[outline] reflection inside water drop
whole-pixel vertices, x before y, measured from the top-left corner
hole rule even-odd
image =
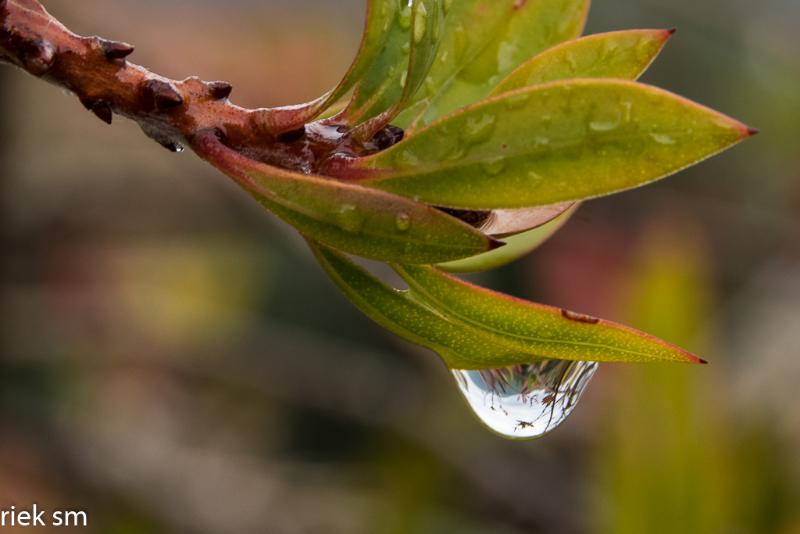
[[[569,416],[578,402],[598,367],[597,362],[577,362],[557,360],[547,360],[539,362],[498,369],[475,371],[453,370],[459,389],[479,419],[492,430],[507,438],[528,439],[539,437],[556,428]]]

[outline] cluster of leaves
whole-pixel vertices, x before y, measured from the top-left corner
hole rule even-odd
[[[578,314],[525,302],[471,285],[447,273],[478,271],[498,267],[531,251],[563,225],[583,200],[636,187],[682,170],[745,139],[753,132],[737,121],[665,91],[635,81],[653,61],[673,33],[669,30],[620,31],[579,38],[588,12],[589,0],[369,0],[365,32],[359,54],[339,86],[313,103],[271,111],[275,123],[286,131],[307,125],[333,128],[347,139],[348,151],[332,154],[323,174],[302,174],[259,163],[218,146],[207,146],[211,161],[233,177],[269,209],[304,234],[322,266],[350,300],[374,320],[400,336],[438,352],[450,367],[462,369],[494,368],[546,359],[606,361],[702,361],[681,349],[632,329]],[[400,292],[355,263],[348,254],[388,262],[410,287]],[[380,143],[389,132],[400,138],[398,126],[405,138],[387,148]]]

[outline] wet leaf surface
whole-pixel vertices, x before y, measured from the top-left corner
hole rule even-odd
[[[363,182],[367,185],[442,206],[466,209],[524,208],[597,197],[636,187],[670,175],[734,145],[753,134],[745,125],[717,112],[660,89],[630,81],[581,79],[555,82],[507,93],[473,105],[434,124],[386,151],[358,162],[360,168],[373,171],[374,177]]]
[[[357,111],[358,101],[370,95],[368,86],[364,85],[358,92],[347,115],[347,119],[352,123],[376,115],[356,129],[355,135],[362,140],[369,140],[379,130],[391,122],[408,104],[424,84],[437,53],[439,43],[443,30],[444,17],[442,4],[444,0],[416,0],[410,9],[410,22],[405,24],[403,17],[407,16],[408,6],[401,13],[400,28],[408,40],[402,50],[408,57],[402,60],[408,65],[406,71],[399,71],[399,66],[394,72],[402,72],[399,80],[389,79],[383,80],[379,90],[375,94],[379,96],[370,100],[369,107],[364,109],[361,116]],[[399,84],[400,90],[391,87],[392,82]],[[379,78],[382,72],[378,71],[374,74]],[[410,24],[410,28],[405,28],[406,24]]]
[[[433,263],[471,256],[491,249],[497,244],[474,228],[438,210],[402,197],[363,187],[328,179],[289,172],[251,160],[226,147],[213,135],[208,135],[199,141],[198,152],[206,159],[235,180],[269,210],[307,236],[328,245],[360,256],[386,261],[402,261],[412,263]]]
[[[406,291],[400,291],[384,283],[339,252],[310,242],[311,247],[322,267],[348,299],[366,315],[386,329],[407,340],[437,352],[451,369],[484,369],[533,361],[535,357],[526,355],[504,343],[500,337],[478,329],[449,320],[428,306],[416,300]]]
[[[609,362],[645,362],[662,361],[692,363],[701,363],[697,357],[677,347],[634,329],[581,314],[529,302],[479,287],[427,266],[395,266],[396,270],[409,285],[413,293],[446,316],[461,323],[501,336],[505,342],[517,347],[520,351],[549,359]]]
[[[439,53],[430,73],[426,91],[421,91],[411,103],[410,109],[398,119],[397,124],[405,128],[422,126],[456,109],[486,97],[497,83],[518,66],[536,54],[563,41],[577,37],[583,29],[589,6],[589,0],[459,0],[447,2],[445,27]]]
[[[523,64],[495,87],[491,94],[493,96],[530,86],[555,81],[574,78],[614,78],[634,80],[639,78],[655,59],[674,32],[670,30],[629,30],[593,35],[570,41],[549,49]]]

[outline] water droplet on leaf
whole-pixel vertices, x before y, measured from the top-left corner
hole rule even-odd
[[[427,10],[424,3],[420,3],[414,21],[413,37],[415,43],[419,44],[425,36],[427,29]]]
[[[466,152],[466,147],[462,144],[456,144],[447,155],[446,158],[451,161],[459,160],[465,156]]]
[[[464,57],[469,46],[469,38],[467,33],[463,26],[458,26],[454,32],[454,39],[455,61],[461,61]]]
[[[676,143],[676,140],[672,137],[666,134],[656,133],[651,133],[650,136],[658,143],[664,145],[672,145]]]
[[[436,93],[438,88],[436,82],[432,76],[428,76],[425,80],[424,85],[427,96],[434,96]]]
[[[543,181],[543,179],[542,175],[532,170],[528,172],[528,178],[530,181],[534,183]]]
[[[612,39],[606,39],[603,44],[602,49],[602,56],[604,60],[608,60],[609,57],[615,53],[618,47],[617,43]]]
[[[400,152],[396,154],[395,159],[395,163],[397,167],[402,168],[412,168],[418,166],[420,162],[418,157],[411,151],[406,150]]]
[[[411,218],[409,214],[405,213],[399,213],[396,218],[396,227],[398,231],[402,232],[406,232],[410,229],[411,225]]]
[[[399,24],[402,30],[406,30],[410,29],[412,20],[412,11],[410,5],[404,8],[401,12],[399,18]]]
[[[607,132],[616,129],[620,124],[622,120],[622,113],[619,108],[613,107],[615,108],[600,108],[596,109],[589,124],[590,129],[597,132]]]
[[[539,437],[556,428],[571,414],[598,368],[598,364],[594,362],[577,362],[557,360],[546,360],[539,362],[498,369],[475,371],[454,370],[453,373],[460,391],[478,418],[492,430],[505,437],[519,439],[527,439]]]
[[[490,114],[484,114],[479,117],[471,117],[467,120],[462,136],[462,141],[473,144],[479,143],[487,140],[493,133],[496,121],[495,116]]]
[[[528,93],[519,94],[506,96],[504,101],[506,106],[509,110],[513,110],[521,108],[525,106],[529,102],[530,98],[530,94]]]
[[[622,106],[624,113],[623,112],[625,122],[629,122],[632,120],[633,112],[633,103],[629,101],[622,102]]]
[[[496,175],[502,172],[505,167],[506,162],[504,157],[498,157],[490,160],[487,160],[482,163],[482,167],[485,172],[490,175]]]
[[[364,216],[359,210],[357,206],[350,204],[341,205],[337,215],[338,224],[345,232],[356,233],[360,232],[364,224]]]
[[[573,53],[572,52],[568,52],[565,58],[570,69],[573,73],[577,71],[578,65],[575,57]]]

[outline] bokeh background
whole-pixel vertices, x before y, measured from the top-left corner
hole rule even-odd
[[[366,320],[334,290],[299,239],[220,175],[191,156],[166,153],[123,119],[108,128],[62,92],[5,67],[0,69],[0,205],[2,341],[0,360],[0,508],[31,504],[88,510],[91,533],[467,533],[800,533],[800,36],[800,4],[795,0],[595,0],[589,32],[638,27],[679,27],[678,33],[646,79],[759,126],[762,135],[705,164],[659,184],[588,204],[559,235],[524,261],[481,278],[482,283],[529,298],[632,324],[692,349],[713,362],[706,367],[603,365],[580,406],[563,427],[536,442],[508,442],[486,431],[469,413],[438,358],[394,338]],[[235,102],[249,106],[287,104],[315,97],[338,80],[356,50],[364,8],[360,0],[49,0],[45,5],[75,30],[136,43],[135,61],[176,79],[191,75],[232,81]]]

